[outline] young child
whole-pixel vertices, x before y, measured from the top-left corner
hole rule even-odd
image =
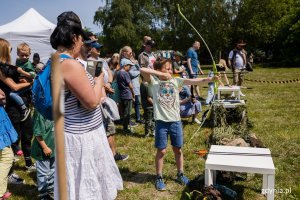
[[[40,114],[36,111],[34,111],[33,118],[33,126],[35,138],[32,144],[31,152],[31,156],[36,160],[37,178],[37,182],[40,199],[43,200],[54,199],[54,184],[55,162],[55,158],[54,151],[55,153],[54,134],[54,125],[53,121],[47,120]]]
[[[183,130],[180,116],[179,89],[184,85],[194,85],[220,78],[217,76],[213,78],[198,78],[192,79],[172,78],[171,60],[160,59],[154,63],[154,70],[147,68],[141,68],[140,70],[144,80],[148,82],[153,95],[154,118],[156,123],[155,130],[155,146],[157,149],[155,160],[157,177],[155,183],[156,189],[160,191],[166,190],[166,186],[163,179],[162,173],[164,157],[166,150],[168,138],[170,134],[171,143],[175,158],[177,170],[177,181],[185,186],[189,183],[189,179],[183,174],[183,155],[182,151],[183,141]]]
[[[221,81],[222,73],[226,82],[226,86],[230,86],[229,81],[226,74],[227,67],[226,62],[224,59],[220,59],[219,63],[216,66],[219,77],[220,75],[220,80],[218,82],[220,86],[224,86],[223,82]],[[214,89],[215,83],[213,82],[209,82],[208,85],[208,91],[206,101],[205,100],[205,105],[209,106],[214,99],[215,95],[214,93]],[[208,77],[213,77],[214,75],[213,71],[211,70],[208,75]],[[233,94],[234,96],[234,91]]]
[[[149,87],[147,82],[143,81],[142,82],[140,88],[141,97],[142,107],[144,111],[144,116],[145,124],[144,128],[145,132],[145,136],[155,136],[154,127],[153,108],[153,102],[152,97],[149,93]]]
[[[202,110],[200,101],[196,100],[191,93],[190,87],[185,85],[185,87],[184,85],[179,93],[180,101],[180,116],[184,118],[192,116],[192,122],[194,122],[198,124],[202,124],[201,123],[197,117],[198,113],[200,113]]]
[[[129,129],[130,119],[130,114],[132,105],[132,101],[134,101],[134,97],[135,97],[133,89],[132,81],[131,81],[129,73],[130,67],[134,65],[129,59],[123,58],[121,61],[121,69],[117,74],[117,80],[119,92],[120,101],[120,105],[123,109],[123,129],[126,134],[130,134],[133,132]]]
[[[31,54],[31,50],[28,44],[24,42],[17,46],[17,53],[18,57],[16,61],[16,66],[17,66],[21,67],[24,71],[30,73],[30,75],[31,75],[33,79],[36,75],[34,67],[30,61],[29,58]]]
[[[26,79],[28,83],[33,81],[32,80],[36,75],[34,68],[29,60],[29,57],[31,53],[30,47],[26,43],[22,43],[18,45],[17,49],[17,53],[18,57],[16,61],[16,65],[18,66],[17,70],[20,75],[20,81],[21,83],[22,79]],[[28,91],[30,87],[26,88],[17,92],[10,92],[9,96],[11,100],[12,100],[19,106],[21,111],[22,117],[20,121],[25,121],[30,113],[30,109],[26,107],[26,106],[23,100],[20,96],[21,95]]]

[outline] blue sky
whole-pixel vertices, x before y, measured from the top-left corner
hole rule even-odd
[[[12,21],[26,12],[29,8],[33,8],[43,16],[50,21],[55,24],[57,23],[56,17],[60,14],[65,11],[72,11],[76,13],[80,17],[82,21],[84,26],[90,28],[93,32],[97,33],[101,31],[100,27],[93,24],[93,19],[95,12],[98,8],[104,4],[105,0],[0,0],[1,5],[0,20],[0,26]]]

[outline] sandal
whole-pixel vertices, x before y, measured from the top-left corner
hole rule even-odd
[[[9,198],[9,197],[13,194],[9,192],[5,192],[1,198],[0,196],[0,200],[5,200]]]

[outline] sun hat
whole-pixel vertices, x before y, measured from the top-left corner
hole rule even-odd
[[[242,46],[246,45],[247,44],[243,41],[245,40],[239,39],[241,40],[237,40],[239,41],[235,44]]]
[[[121,60],[120,66],[123,67],[127,65],[129,65],[133,66],[135,64],[131,63],[133,62],[128,59],[124,58],[122,59]]]

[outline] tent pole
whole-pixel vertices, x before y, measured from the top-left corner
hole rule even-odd
[[[59,200],[67,200],[67,185],[65,156],[64,147],[65,146],[64,141],[64,112],[60,104],[64,102],[60,100],[63,98],[62,90],[63,88],[63,82],[61,74],[60,65],[60,58],[58,53],[52,54],[51,74],[52,82],[51,80],[52,87],[53,107],[54,129],[55,135],[56,157],[55,156],[56,162],[56,170],[57,176],[58,192],[57,192]]]

